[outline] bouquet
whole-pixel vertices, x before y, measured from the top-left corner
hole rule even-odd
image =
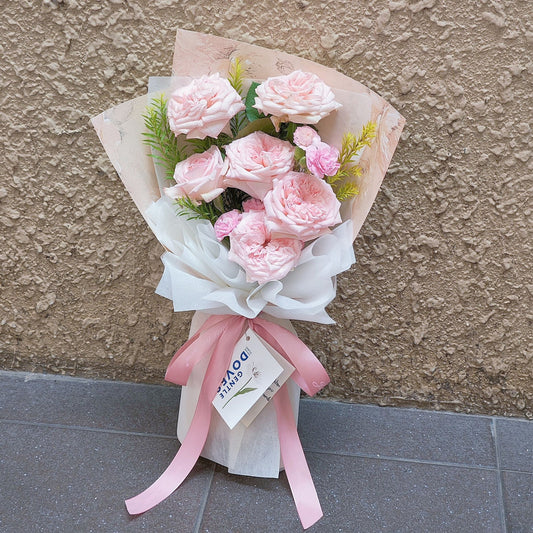
[[[148,95],[120,105],[94,118],[93,123],[110,158],[136,204],[165,250],[162,259],[165,271],[155,292],[172,300],[175,311],[196,310],[189,340],[176,354],[167,368],[166,380],[183,385],[177,433],[182,445],[171,465],[152,486],[125,503],[131,515],[146,511],[171,494],[183,481],[201,455],[226,466],[233,473],[275,478],[284,467],[304,529],[312,525],[323,515],[296,431],[300,388],[312,396],[329,382],[325,368],[296,335],[289,319],[332,323],[324,308],[335,298],[335,275],[348,269],[355,260],[352,244],[374,200],[397,143],[404,122],[402,117],[380,97],[340,73],[296,57],[217,37],[178,30],[172,78],[150,78]]]

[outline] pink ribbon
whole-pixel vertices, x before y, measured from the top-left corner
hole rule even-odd
[[[296,368],[291,377],[308,395],[313,395],[329,382],[329,378],[323,366],[305,344],[288,330],[264,319],[247,319],[241,316],[218,315],[210,317],[198,331],[176,352],[167,369],[165,380],[185,386],[195,365],[205,357],[210,357],[191,425],[181,446],[171,463],[159,478],[143,492],[125,502],[128,512],[133,515],[145,512],[165,499],[180,486],[197,462],[207,438],[211,419],[213,399],[230,363],[234,347],[248,326],[291,363]],[[286,384],[273,396],[277,417],[281,454],[287,477],[303,527],[307,529],[323,516],[322,511],[298,435]]]

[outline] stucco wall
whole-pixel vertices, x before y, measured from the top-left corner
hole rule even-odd
[[[297,323],[298,332],[330,370],[332,382],[324,394],[345,400],[533,417],[533,396],[531,215],[532,117],[533,27],[527,2],[436,0],[406,1],[244,1],[108,0],[17,0],[0,6],[0,133],[3,149],[0,153],[0,368],[42,371],[160,382],[172,353],[185,341],[191,314],[172,314],[171,303],[153,294],[162,269],[159,259],[161,250],[114,173],[88,121],[102,110],[144,92],[149,75],[169,75],[176,27],[212,33],[285,50],[331,66],[364,83],[390,101],[408,119],[403,138],[372,212],[354,246],[359,263],[339,278],[337,299],[330,309],[338,324],[330,327]]]

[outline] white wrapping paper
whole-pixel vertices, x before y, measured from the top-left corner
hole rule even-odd
[[[347,221],[336,228],[332,233],[322,236],[304,248],[298,265],[282,281],[272,281],[261,285],[247,282],[244,270],[238,265],[228,259],[228,249],[216,239],[213,226],[206,220],[190,220],[176,215],[176,209],[170,199],[162,198],[147,208],[146,217],[152,230],[167,250],[162,257],[165,270],[156,291],[160,295],[172,300],[175,311],[198,310],[211,314],[235,314],[254,319],[261,311],[272,317],[313,321],[321,323],[334,323],[324,310],[335,296],[336,285],[335,275],[349,268],[355,260],[352,245],[352,221]]]

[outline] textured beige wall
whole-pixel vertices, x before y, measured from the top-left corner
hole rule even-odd
[[[0,306],[0,367],[160,382],[172,353],[185,341],[190,314],[173,315],[170,302],[153,294],[162,269],[158,258],[161,250],[111,168],[87,119],[112,105],[145,92],[148,75],[168,75],[176,27],[209,32],[283,50],[332,66],[368,85],[396,106],[408,122],[382,191],[355,246],[358,263],[340,278],[337,301],[330,307],[338,326],[297,325],[298,331],[329,369],[332,381],[325,394],[347,400],[533,417],[531,226],[532,111],[533,29],[528,2],[440,0],[296,1],[120,0],[20,0],[0,3],[0,137],[0,260],[2,268]]]

